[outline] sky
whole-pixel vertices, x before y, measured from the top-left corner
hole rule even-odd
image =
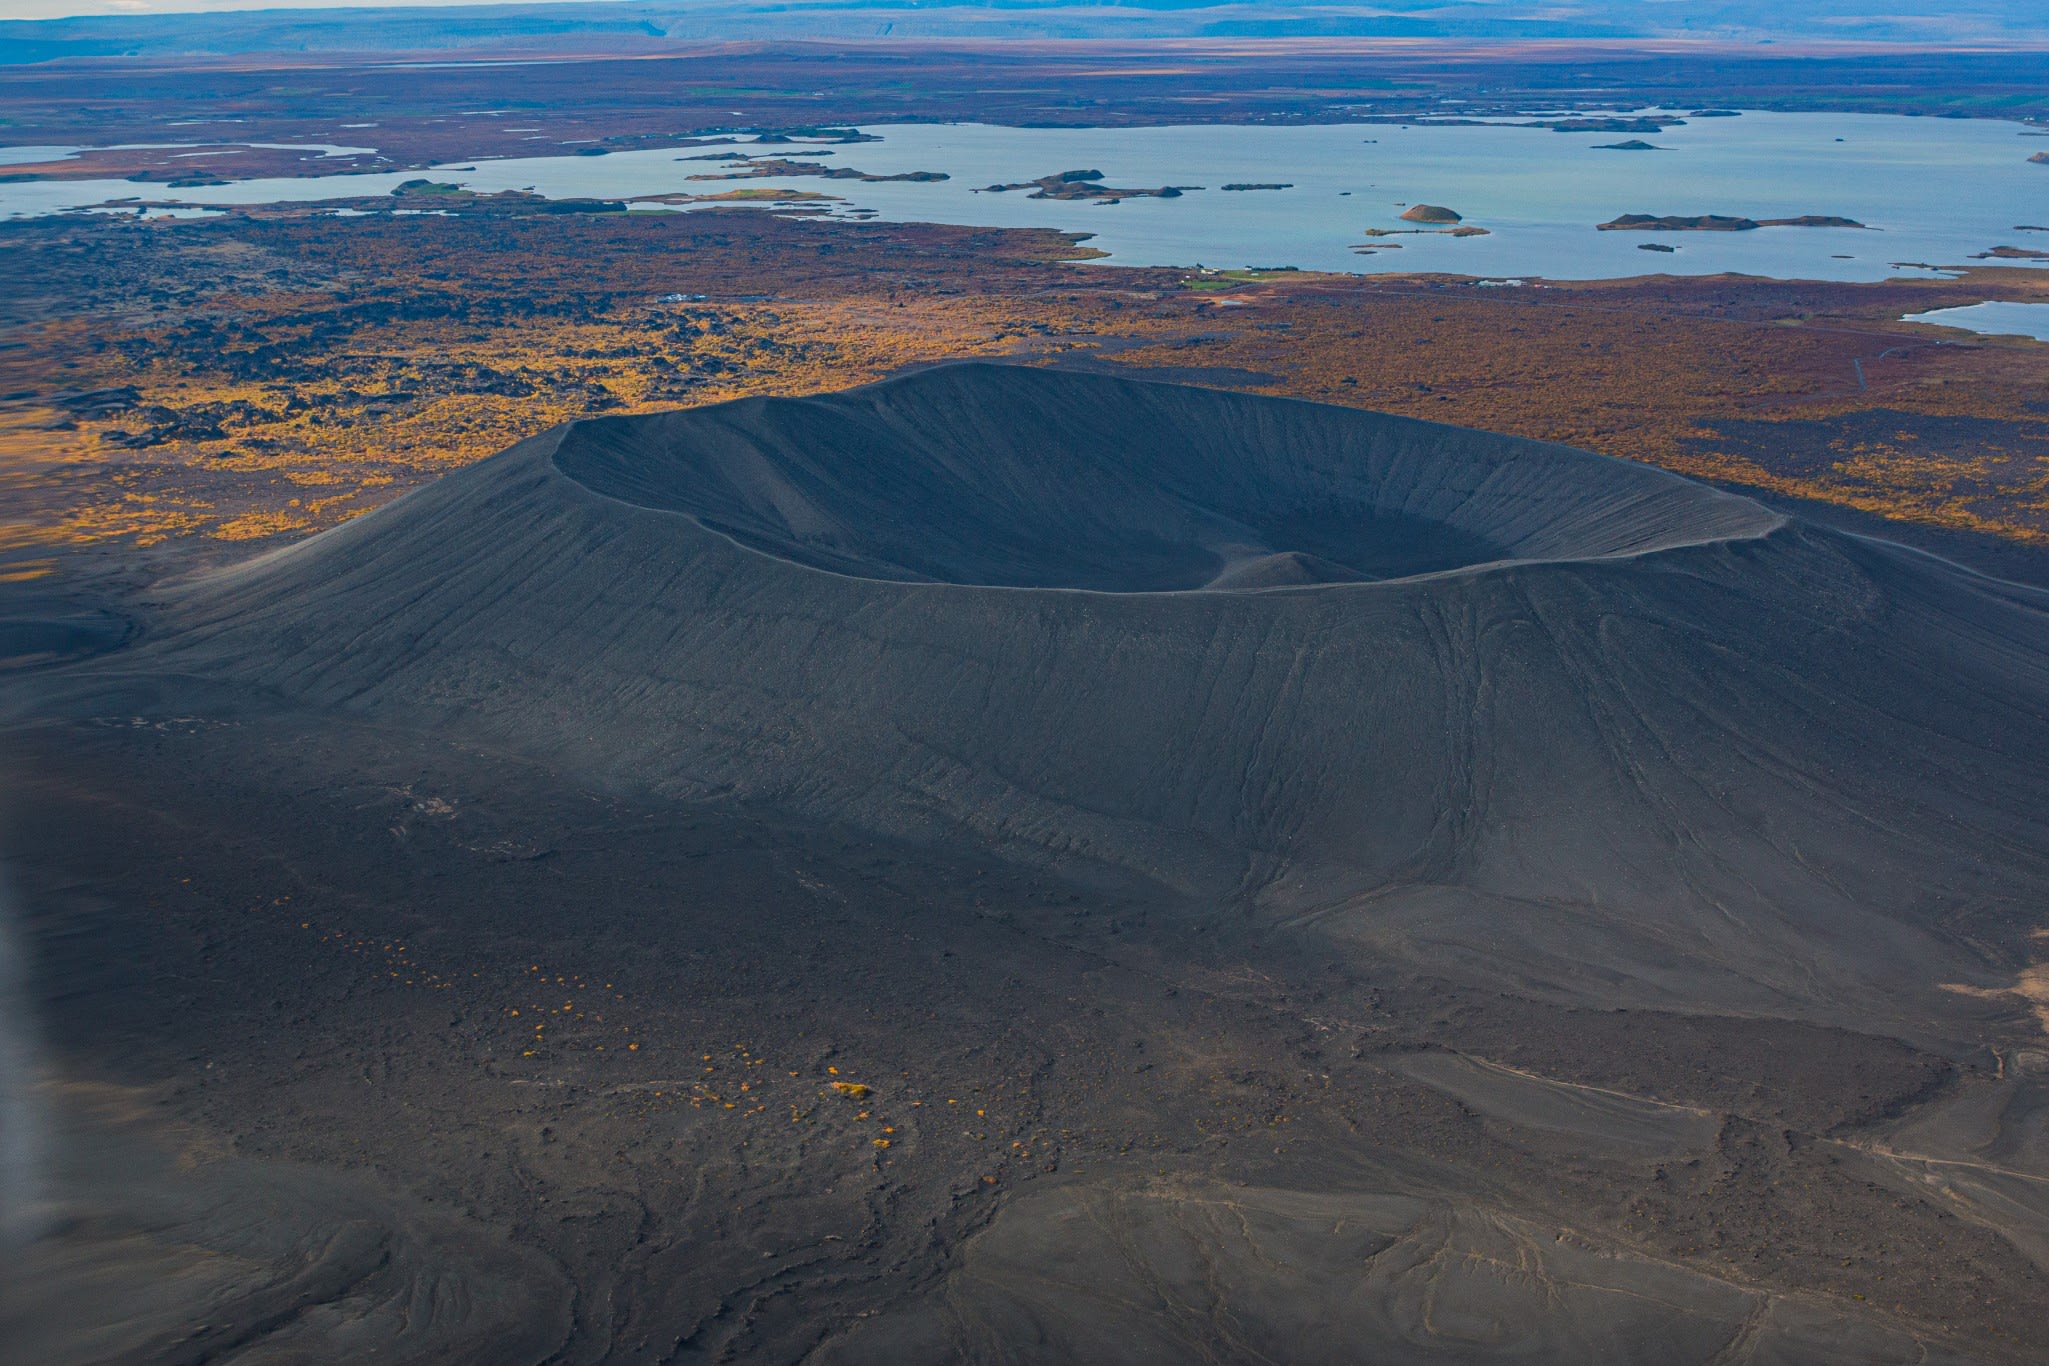
[[[93,16],[296,9],[327,9],[340,7],[351,0],[0,0],[0,20],[42,19]],[[352,0],[359,5],[424,7],[471,3],[573,3],[579,0]]]

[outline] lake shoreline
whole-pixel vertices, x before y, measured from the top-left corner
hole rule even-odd
[[[1633,232],[1673,230],[1662,273],[1854,280],[1940,277],[1973,260],[2006,259],[2027,269],[2044,263],[2004,239],[2029,212],[2026,124],[1905,119],[1888,116],[1643,110],[1639,117],[1661,128],[1658,158],[1611,157],[1612,121],[1449,120],[1298,125],[1223,124],[1079,129],[952,123],[867,124],[671,139],[666,145],[619,152],[595,143],[564,155],[451,161],[418,174],[345,168],[341,174],[170,186],[120,181],[0,181],[0,215],[18,218],[85,210],[155,216],[326,203],[334,212],[488,213],[543,200],[549,213],[700,211],[749,205],[831,221],[918,222],[1082,233],[1108,263],[1176,267],[1278,265],[1351,274],[1414,272],[1484,278],[1610,279],[1644,274]],[[1712,215],[1657,217],[1634,210],[1673,201],[1716,205]],[[1419,221],[1416,213],[1455,204],[1457,217]]]

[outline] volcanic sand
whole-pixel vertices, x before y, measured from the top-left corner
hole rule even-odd
[[[467,1346],[398,1334],[367,1271],[299,1285],[289,1329],[254,1291],[208,1304],[258,1351],[348,1331],[420,1358],[995,1360],[2028,1359],[2049,1277],[2049,1168],[2036,1022],[2007,989],[2033,961],[2049,862],[2049,596],[1587,452],[1318,405],[1036,369],[963,364],[836,395],[572,423],[302,544],[156,592],[134,644],[15,675],[4,694],[25,776],[12,838],[67,1070],[172,1086],[165,1113],[234,1137],[242,1189],[297,1171],[313,1226],[344,1206],[494,1306],[512,1283],[573,1286],[567,1314],[542,1290],[522,1325],[481,1314]],[[648,1051],[530,1042],[476,992],[552,957],[596,964],[644,1020]],[[346,921],[360,943],[425,942],[471,968],[425,1004],[321,959],[304,937]],[[740,1040],[782,1091],[759,1122],[644,1102]],[[859,1056],[875,1117],[832,1108],[825,1067]],[[89,1258],[131,1211],[44,1240],[59,1268]],[[284,1254],[214,1228],[211,1243],[261,1268]],[[104,1177],[77,1175],[68,1200],[117,1204]]]

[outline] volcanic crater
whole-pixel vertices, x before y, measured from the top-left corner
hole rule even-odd
[[[1680,973],[1692,992],[1730,1006],[1834,1004],[1862,1016],[1953,951],[1929,906],[2008,903],[2042,876],[2032,857],[1993,866],[1958,858],[1987,829],[2038,848],[2039,724],[2046,695],[2039,594],[1799,521],[1674,475],[1582,451],[1345,408],[1031,367],[964,363],[837,394],[569,423],[311,540],[175,589],[123,668],[206,679],[486,742],[545,760],[576,782],[751,806],[897,838],[989,848],[1032,863],[1085,864],[1281,919],[1297,917],[1544,991],[1657,1001]],[[1854,927],[1853,949],[1796,971],[1810,938]],[[1982,752],[1994,745],[1962,782],[1950,755]]]
[[[0,711],[26,790],[55,1038],[96,1038],[126,1076],[195,1076],[178,1103],[242,1145],[236,1163],[143,1166],[79,1105],[61,1183],[76,1210],[36,1274],[101,1269],[40,1322],[61,1338],[76,1302],[142,1345],[92,1359],[158,1361],[169,1351],[504,1363],[615,1357],[787,1361],[1922,1361],[2037,1361],[2049,1215],[2039,994],[2049,841],[2049,595],[1642,467],[1579,451],[1341,408],[1039,368],[966,364],[833,395],[572,422],[304,542],[158,590],[100,650],[0,674]],[[203,1329],[161,1306],[164,1265],[214,1276]]]
[[[964,363],[851,393],[806,399],[757,399],[667,415],[600,419],[575,425],[554,449],[554,467],[593,493],[688,518],[752,550],[832,573],[878,580],[1133,593],[1252,589],[1407,578],[1514,560],[1595,559],[1768,530],[1779,520],[1746,502],[1646,469],[1579,451],[1364,412],[1175,386],[1133,384],[1006,366]]]

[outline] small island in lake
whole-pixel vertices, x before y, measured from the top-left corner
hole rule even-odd
[[[1768,227],[1867,228],[1863,223],[1845,217],[1825,215],[1803,215],[1794,217],[1760,220],[1739,216],[1709,214],[1688,216],[1678,215],[1661,216],[1631,213],[1597,225],[1600,231],[1693,231],[1730,232],[1747,231]]]
[[[1411,205],[1401,213],[1403,223],[1422,223],[1422,227],[1370,227],[1365,230],[1370,238],[1410,238],[1427,233],[1440,233],[1448,238],[1487,238],[1487,227],[1473,227],[1457,209],[1448,209],[1443,205]]]
[[[1633,151],[1666,150],[1670,149],[1639,139],[1630,139],[1622,142],[1595,145],[1594,150],[1614,150]]]
[[[1284,190],[1293,187],[1291,183],[1232,183],[1223,185],[1221,189],[1225,191],[1257,191],[1266,190],[1271,191]]]
[[[779,158],[743,159],[745,166],[721,173],[699,173],[687,177],[693,181],[702,181],[776,177],[811,177],[840,180],[855,180],[868,183],[897,182],[931,183],[949,180],[949,175],[943,172],[917,171],[892,174],[865,173],[848,166],[831,166],[820,163]]]
[[[1370,238],[1381,238],[1398,235],[1422,235],[1427,234],[1469,237],[1490,235],[1487,229],[1463,223],[1462,214],[1443,206],[1419,203],[1407,207],[1400,216],[1401,220],[1425,226],[1400,229],[1371,227],[1364,229],[1364,235]]]
[[[1202,186],[1167,186],[1152,188],[1122,188],[1103,185],[1104,173],[1097,169],[1069,170],[1032,181],[990,185],[976,189],[976,193],[998,193],[1016,190],[1031,190],[1030,199],[1093,200],[1110,203],[1132,198],[1174,198],[1189,190],[1201,190]]]
[[[1870,230],[1867,226],[1856,220],[1841,216],[1827,215],[1802,215],[1794,217],[1759,220],[1759,227],[1794,227],[1839,228]]]

